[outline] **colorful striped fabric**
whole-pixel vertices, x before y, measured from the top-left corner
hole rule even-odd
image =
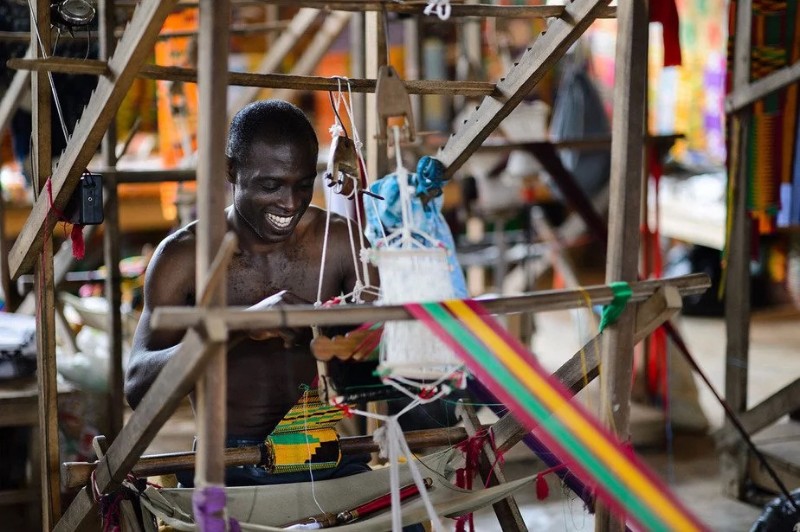
[[[628,517],[643,529],[658,531],[676,530],[687,531],[707,529],[670,493],[667,487],[654,476],[580,405],[572,402],[568,393],[531,359],[525,348],[498,325],[479,304],[473,301],[452,300],[439,303],[406,304],[406,308],[413,316],[424,323],[456,352],[460,355],[474,376],[500,399],[527,429],[538,429],[537,435],[571,470],[594,488],[605,503],[620,515]]]

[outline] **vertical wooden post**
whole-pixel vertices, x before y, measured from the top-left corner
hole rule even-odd
[[[387,160],[386,151],[386,139],[378,138],[377,100],[374,92],[366,95],[366,132],[365,139],[367,168],[371,182],[381,178],[386,171]],[[370,79],[376,79],[380,65],[388,64],[387,55],[386,40],[384,28],[384,11],[370,11],[365,14],[365,76]]]
[[[607,249],[606,282],[622,281],[633,282],[638,278],[639,226],[641,203],[642,170],[644,135],[648,37],[648,0],[630,0],[619,4],[617,11],[618,30],[617,34],[613,116],[612,129],[609,238]],[[634,341],[635,311],[629,306],[616,322],[603,335],[603,363],[601,367],[601,382],[600,417],[608,428],[623,442],[629,439],[630,400]],[[596,531],[625,530],[624,520],[614,519],[605,505],[598,505]]]
[[[350,21],[349,33],[350,39],[350,77],[355,78],[365,78],[365,13],[354,13]],[[366,127],[366,103],[365,101],[366,95],[362,93],[352,93],[353,105],[353,112],[356,123],[352,125],[359,131],[362,139],[367,130]]]
[[[198,215],[196,259],[196,286],[202,287],[226,231],[225,209],[225,154],[226,128],[220,126],[227,123],[227,81],[230,19],[230,4],[228,0],[200,0],[200,24],[198,54],[199,117],[198,132]],[[224,343],[218,345],[197,385],[198,457],[195,482],[198,487],[224,484],[224,465],[223,456],[226,425],[226,347]],[[224,306],[226,302],[225,281],[211,295],[210,306]]]
[[[420,35],[420,19],[418,14],[403,20],[404,60],[405,79],[414,80],[421,79],[422,75],[422,71]],[[422,100],[422,95],[410,95],[411,106],[413,114],[413,123],[416,131],[422,131],[424,123],[421,118]]]
[[[109,351],[110,362],[109,377],[108,426],[104,431],[109,442],[113,441],[122,428],[124,403],[123,390],[122,350],[122,323],[120,311],[121,299],[121,278],[119,266],[121,257],[120,242],[119,207],[116,182],[106,178],[104,182],[104,231],[103,238],[106,272],[105,291],[109,306],[109,329],[110,334]],[[114,15],[114,0],[100,0],[99,5],[99,58],[107,61],[113,53],[116,42],[114,35],[115,24]],[[102,163],[105,168],[115,168],[117,162],[115,153],[117,136],[116,120],[112,119],[111,123],[102,141],[101,148]]]
[[[40,436],[42,523],[43,530],[51,530],[60,516],[59,450],[55,345],[55,299],[53,275],[53,241],[51,237],[44,239],[43,247],[35,266],[35,287],[37,330],[37,376],[39,392],[39,432]],[[33,158],[33,178],[38,194],[47,194],[46,183],[52,173],[51,158],[51,89],[46,72],[35,72],[31,77]],[[33,58],[50,55],[50,0],[37,0],[34,4],[35,19],[31,21],[32,29],[37,28],[42,41],[40,48],[35,29],[31,32],[32,38]]]
[[[728,207],[728,215],[732,220],[730,238],[728,245],[727,273],[725,291],[726,339],[725,398],[736,413],[745,412],[747,405],[750,293],[749,259],[751,235],[750,231],[751,225],[746,206],[747,188],[747,143],[751,109],[747,108],[732,117],[731,136],[733,140],[728,157],[729,161],[738,159],[737,168],[728,166],[728,178],[734,180],[732,200]],[[733,92],[750,84],[750,72],[752,5],[750,0],[737,0],[736,26],[733,73]],[[726,450],[721,456],[721,466],[724,488],[728,495],[738,498],[743,498],[747,452],[745,447],[740,445]]]

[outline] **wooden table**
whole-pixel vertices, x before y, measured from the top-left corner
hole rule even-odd
[[[0,381],[0,427],[32,427],[29,439],[27,458],[30,465],[26,486],[18,489],[0,490],[0,509],[10,505],[26,505],[27,520],[31,530],[37,528],[35,524],[39,518],[39,503],[40,466],[38,458],[39,452],[38,429],[38,392],[36,376],[6,381]],[[73,396],[80,394],[78,390],[65,383],[59,383],[58,392],[59,398]]]

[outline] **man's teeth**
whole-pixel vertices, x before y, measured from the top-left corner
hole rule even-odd
[[[288,227],[292,221],[293,217],[284,217],[271,214],[266,215],[270,221],[274,224],[279,227]]]

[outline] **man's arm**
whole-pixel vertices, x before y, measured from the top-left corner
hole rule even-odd
[[[184,229],[160,244],[147,269],[144,290],[144,307],[134,337],[125,380],[125,395],[132,408],[136,408],[162,369],[178,349],[185,331],[153,331],[149,325],[153,309],[159,306],[179,306],[191,304],[194,298],[195,268],[194,264],[195,252],[193,235]]]

